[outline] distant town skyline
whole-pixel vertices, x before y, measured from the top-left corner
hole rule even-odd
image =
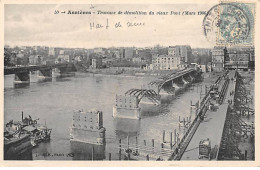
[[[160,12],[169,11],[179,12],[177,10],[193,12],[204,11],[208,11],[214,5],[214,1],[213,4],[198,4],[194,5],[188,4],[162,4],[149,5],[135,4],[105,5],[101,4],[92,6],[79,4],[75,5],[51,5],[35,4],[31,5],[19,4],[20,5],[8,4],[5,5],[5,45],[16,46],[42,46],[68,48],[89,48],[136,47],[138,48],[153,47],[159,44],[162,46],[189,45],[193,48],[214,48],[213,42],[208,42],[203,33],[202,26],[204,15],[190,15],[186,16],[178,15],[117,15],[93,14],[93,12],[102,11],[148,11]],[[62,11],[71,11],[92,11],[91,15],[67,14],[61,14]],[[127,26],[130,24],[139,23],[145,23],[140,26]],[[122,27],[115,28],[115,25],[120,22]],[[105,28],[96,28],[97,24],[103,25]],[[59,14],[54,14],[55,10],[59,10]],[[109,27],[106,29],[107,22]]]
[[[156,48],[159,44],[157,44],[153,46],[146,46],[142,47],[138,46],[118,46],[102,47],[85,48],[83,47],[68,47],[56,46],[40,45],[13,45],[5,44],[4,47],[7,48],[12,48],[19,47],[17,48],[30,47],[38,47],[36,46],[42,47],[55,48],[68,49],[72,48],[70,49],[96,49],[100,48],[109,49],[116,48],[114,49],[121,48],[130,48],[143,49],[141,48],[146,49],[152,49]],[[163,48],[169,48],[171,46],[191,46],[187,44],[184,45],[177,45],[161,46],[161,45],[158,47]],[[193,49],[212,49],[211,47],[205,48],[207,47],[190,47]]]

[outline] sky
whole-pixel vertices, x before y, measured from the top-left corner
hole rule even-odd
[[[32,46],[36,45],[56,47],[81,48],[110,47],[151,47],[158,44],[162,46],[189,45],[194,48],[211,48],[215,45],[204,37],[202,24],[204,15],[197,15],[197,11],[207,11],[215,4],[166,4],[162,5],[132,4],[99,4],[95,5],[85,4],[25,4],[5,4],[5,24],[4,28],[5,36],[5,45],[16,46]],[[181,15],[156,15],[159,11],[163,12],[168,11],[181,12],[186,11],[195,12],[196,15],[183,16]],[[144,11],[148,13],[153,10],[155,15],[125,15],[124,11]],[[92,15],[85,15],[67,14],[68,10],[75,11],[81,10],[84,11],[91,11]],[[104,12],[111,11],[117,12],[115,15],[97,14],[98,9]],[[126,26],[128,22],[133,23],[142,23],[141,26],[130,27]],[[91,28],[90,24],[97,26],[98,23],[104,26],[103,28]],[[116,28],[115,24],[120,22],[121,27]],[[59,10],[59,14],[54,14],[55,10]],[[118,11],[122,11],[124,14],[117,14]],[[107,21],[109,26],[106,30]],[[60,12],[65,11],[65,14]]]

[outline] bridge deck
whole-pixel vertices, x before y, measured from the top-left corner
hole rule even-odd
[[[176,72],[172,73],[163,77],[161,77],[157,80],[155,80],[149,83],[149,85],[157,84],[155,85],[159,86],[166,82],[171,80],[182,76],[188,73],[195,71],[195,69],[194,68],[190,68],[188,69],[183,70]]]
[[[219,148],[221,142],[222,134],[225,122],[226,115],[228,106],[228,100],[232,100],[233,102],[234,95],[230,96],[230,92],[235,90],[235,81],[230,81],[230,83],[227,89],[226,95],[223,104],[219,106],[218,110],[215,112],[208,110],[205,116],[206,116],[204,120],[200,124],[198,128],[190,142],[187,147],[181,159],[182,160],[198,160],[199,152],[199,143],[201,139],[205,139],[209,138],[211,142],[211,148],[213,148],[216,144]],[[235,72],[233,71],[228,74],[228,75],[230,79],[232,78],[234,79]],[[217,157],[216,157],[212,159],[217,159]]]
[[[60,63],[48,65],[37,65],[29,66],[13,67],[5,67],[4,70],[4,75],[14,74],[28,71],[32,71],[48,69],[64,67],[72,67],[73,65],[73,63],[69,62],[67,63]]]

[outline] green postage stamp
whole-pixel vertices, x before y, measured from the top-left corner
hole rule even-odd
[[[224,46],[222,45],[233,46],[247,46],[254,45],[254,35],[255,13],[255,3],[251,3],[229,2],[221,2],[221,3],[212,7],[207,13],[203,21],[203,26],[205,35],[209,41],[215,41],[217,45]]]

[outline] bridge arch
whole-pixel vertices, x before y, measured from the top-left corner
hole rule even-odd
[[[139,104],[143,97],[148,97],[152,100],[154,101],[155,99],[156,101],[159,100],[160,96],[159,98],[159,94],[157,94],[154,90],[150,89],[132,89],[128,90],[126,93],[125,91],[125,95],[128,95],[136,97],[138,101],[138,105]]]
[[[179,72],[175,72],[165,76],[161,77],[158,79],[149,83],[148,84],[148,88],[151,89],[156,89],[158,94],[160,93],[160,91],[165,84],[169,82],[187,75],[187,76],[196,72],[197,71],[193,68],[189,68],[191,69],[186,69]]]

